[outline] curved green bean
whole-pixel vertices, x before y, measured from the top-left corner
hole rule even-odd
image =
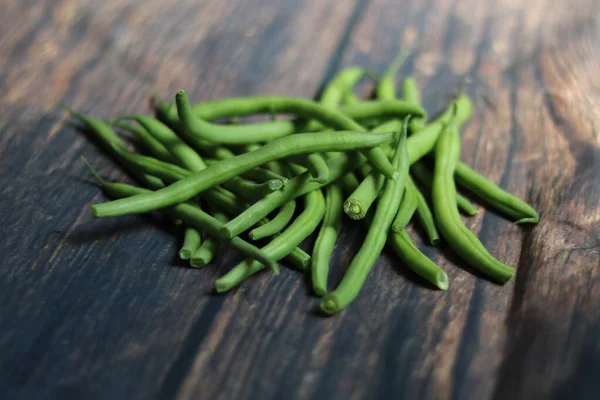
[[[358,294],[367,276],[384,246],[392,223],[398,209],[401,195],[407,181],[409,165],[408,161],[407,144],[408,116],[403,123],[402,133],[395,152],[392,163],[393,167],[401,174],[401,178],[395,181],[387,179],[374,216],[362,246],[353,259],[341,282],[337,288],[323,297],[320,303],[321,310],[329,314],[334,314],[345,308]]]
[[[445,272],[418,249],[411,240],[407,233],[404,231],[397,233],[390,231],[386,242],[403,262],[406,266],[438,288],[445,290],[448,288],[448,278]],[[359,184],[358,179],[346,178],[354,174],[347,174],[340,181],[346,192],[353,192]],[[369,210],[364,220],[368,228],[371,225],[373,217],[373,210]]]
[[[314,190],[307,194],[305,198],[305,207],[303,211],[286,230],[269,242],[268,244],[261,248],[261,251],[273,260],[279,260],[287,255],[315,230],[323,217],[325,209],[325,200],[320,190]],[[263,269],[264,266],[256,262],[246,260],[239,264],[223,276],[216,281],[216,288],[218,292],[228,291],[239,284],[251,275]]]
[[[387,242],[394,250],[405,266],[441,290],[447,290],[449,286],[449,281],[447,275],[443,269],[442,269],[432,261],[416,247],[405,230],[398,232],[390,232],[388,236]]]
[[[236,217],[229,221],[224,227],[222,231],[222,237],[227,238],[236,236],[253,226],[264,217],[290,200],[298,197],[325,186],[359,167],[367,161],[361,154],[352,153],[350,154],[342,154],[328,160],[328,165],[330,173],[328,182],[321,184],[314,182],[307,182],[310,176],[309,172],[305,172],[291,179],[288,186],[279,191],[264,197],[253,204]]]
[[[329,151],[330,150],[345,151],[361,149],[377,146],[388,141],[392,138],[392,133],[371,133],[337,132],[333,135],[308,133],[290,136],[273,141],[266,144],[258,150],[237,156],[228,160],[213,165],[167,187],[151,193],[142,194],[128,198],[91,206],[92,211],[96,217],[105,217],[147,212],[187,201],[194,196],[211,187],[226,181],[242,173],[272,160],[288,157],[295,154]]]
[[[199,232],[194,228],[190,227],[186,227],[184,234],[184,239],[183,244],[179,252],[180,259],[185,260],[189,260],[196,250],[200,247],[201,243],[201,236]]]
[[[333,183],[325,188],[325,203],[326,207],[323,222],[318,234],[312,253],[311,276],[313,289],[318,296],[324,296],[327,292],[327,283],[330,259],[334,249],[335,243],[341,229],[342,219],[342,210],[343,194],[341,186],[336,183]]]
[[[306,168],[309,172],[311,176],[308,181],[313,181],[319,183],[323,183],[327,181],[329,174],[329,170],[326,162],[320,154],[316,153],[311,153],[313,154],[294,156],[287,159],[292,162],[300,165]]]
[[[295,200],[290,200],[283,206],[274,218],[267,223],[252,230],[249,235],[252,240],[259,240],[266,237],[272,236],[283,230],[291,220],[294,214],[296,206]]]
[[[535,210],[525,202],[518,198],[503,190],[492,182],[482,176],[463,163],[457,163],[456,170],[454,176],[458,184],[465,188],[482,200],[488,205],[514,220],[516,224],[531,223],[539,223],[539,216]]]
[[[454,174],[460,154],[460,137],[455,123],[451,123],[440,137],[435,149],[435,167],[432,191],[434,215],[442,236],[465,261],[485,275],[501,283],[508,281],[514,274],[514,269],[495,259],[485,248],[473,233],[468,230],[461,220],[456,205],[456,189],[454,181]]]

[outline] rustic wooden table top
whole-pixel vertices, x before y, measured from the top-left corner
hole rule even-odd
[[[423,0],[231,0],[179,1],[5,0],[0,3],[0,272],[0,399],[78,399],[387,399],[499,399],[600,398],[600,112],[599,3],[592,0],[477,1]],[[516,226],[487,211],[467,221],[492,253],[518,269],[516,277],[502,287],[481,278],[435,249],[421,246],[449,274],[451,285],[447,292],[435,291],[414,276],[388,251],[379,259],[358,299],[342,314],[327,319],[315,311],[318,302],[299,273],[284,269],[280,277],[262,274],[225,295],[212,295],[213,282],[236,258],[225,254],[215,266],[201,270],[186,269],[176,256],[180,233],[161,219],[138,216],[94,221],[87,206],[105,199],[92,184],[79,158],[85,154],[108,178],[122,178],[120,171],[102,152],[66,122],[66,115],[55,107],[58,100],[99,117],[112,118],[124,113],[148,112],[147,97],[152,90],[165,97],[184,87],[196,101],[234,95],[285,94],[313,98],[337,70],[356,63],[381,72],[399,50],[414,49],[401,72],[417,77],[429,112],[440,111],[465,76],[472,80],[467,89],[478,105],[463,134],[462,159],[498,184],[532,203],[543,218],[533,229]],[[338,280],[365,232],[346,229],[335,252],[333,280]]]

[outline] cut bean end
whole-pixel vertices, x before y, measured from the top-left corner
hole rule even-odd
[[[335,295],[330,293],[330,294],[325,295],[322,299],[320,303],[320,307],[322,311],[326,313],[331,315],[336,313],[340,311],[341,309],[338,304],[338,302],[335,296]]]
[[[449,287],[449,281],[446,273],[444,272],[439,272],[436,277],[436,286],[440,289],[446,291]]]
[[[515,221],[515,224],[519,225],[521,224],[525,224],[529,223],[536,224],[539,222],[539,218],[537,215],[536,217],[524,218]]]
[[[188,260],[191,258],[192,254],[192,253],[190,250],[186,249],[182,249],[179,251],[179,255],[180,259],[184,260]]]

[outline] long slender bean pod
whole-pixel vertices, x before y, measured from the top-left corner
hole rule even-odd
[[[314,119],[331,128],[359,132],[365,132],[364,128],[349,117],[337,110],[324,107],[312,101],[289,97],[265,96],[267,97],[255,97],[253,106],[258,110],[282,113],[291,113],[306,118]],[[189,133],[194,136],[209,140],[219,140],[217,135],[210,131],[206,130],[202,120],[195,117],[184,90],[179,90],[176,95],[176,101],[179,116]],[[393,179],[397,178],[387,158],[379,147],[371,147],[364,153],[370,162],[386,176]],[[380,111],[391,111],[393,108],[395,113],[412,114],[424,116],[424,111],[411,105],[401,104],[390,104],[389,107],[379,106]],[[239,139],[247,140],[248,134],[241,134]],[[233,137],[238,140],[230,131],[229,136]],[[232,101],[237,102],[241,99],[236,99]],[[233,129],[237,127],[230,127],[226,129]],[[336,151],[344,151],[340,149]]]
[[[326,207],[323,222],[320,229],[314,246],[312,255],[311,274],[313,289],[317,295],[322,296],[327,293],[327,282],[329,270],[329,263],[335,244],[337,238],[341,229],[342,219],[342,214],[343,192],[341,187],[338,183],[333,183],[325,188],[325,201]]]
[[[402,133],[391,165],[401,174],[401,178],[395,181],[387,180],[368,231],[362,246],[353,259],[341,282],[337,288],[323,297],[320,304],[322,310],[329,314],[337,313],[346,307],[358,294],[368,274],[384,246],[392,223],[400,202],[400,197],[408,178],[408,170],[409,166],[407,148],[408,117],[404,120]]]
[[[418,181],[421,185],[430,189],[432,188],[433,180],[434,178],[432,172],[420,162],[418,162],[411,165],[411,173]],[[478,212],[477,208],[467,199],[461,195],[457,194],[456,199],[457,205],[461,211],[470,216],[476,215]]]
[[[252,240],[259,240],[266,237],[272,236],[283,230],[291,220],[294,214],[296,208],[296,204],[295,200],[288,201],[290,202],[285,203],[276,216],[267,223],[252,230],[249,235]]]
[[[92,205],[91,209],[96,217],[105,217],[147,212],[187,201],[194,196],[213,186],[217,185],[271,160],[284,158],[296,154],[335,150],[349,151],[377,146],[388,141],[392,138],[392,133],[372,133],[336,132],[335,135],[305,133],[283,138],[268,143],[258,150],[237,156],[228,160],[210,166],[185,179],[174,183],[164,189],[102,204]]]
[[[325,202],[322,194],[320,190],[314,190],[306,195],[305,200],[305,207],[303,211],[285,231],[280,235],[271,240],[268,244],[261,248],[261,251],[273,260],[279,260],[286,256],[314,231],[320,222],[325,211]],[[235,267],[216,281],[216,288],[218,292],[228,291],[239,284],[251,275],[263,269],[265,267],[259,263],[248,260],[246,260]]]
[[[415,191],[416,189],[407,182],[403,197],[391,227],[392,231],[397,232],[401,231],[407,226],[414,214],[416,210],[417,206],[417,199]]]
[[[434,215],[439,229],[443,237],[452,247],[457,254],[473,267],[485,275],[501,283],[508,281],[514,274],[514,269],[495,259],[485,248],[473,233],[468,230],[461,220],[456,205],[456,189],[454,181],[454,174],[460,154],[460,139],[458,130],[455,123],[451,123],[440,137],[435,150],[435,168],[432,192]]]
[[[535,210],[525,202],[518,198],[503,190],[492,182],[482,176],[463,163],[458,163],[456,169],[454,177],[459,185],[465,188],[482,200],[488,205],[510,218],[514,220],[516,224],[531,223],[535,223],[539,222],[539,216]]]

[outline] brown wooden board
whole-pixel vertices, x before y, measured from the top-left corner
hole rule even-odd
[[[0,398],[177,399],[417,399],[595,399],[600,397],[600,156],[599,5],[594,0],[559,1],[343,0],[243,0],[177,1],[5,0],[0,3],[0,377]],[[438,250],[420,243],[418,231],[410,230],[422,249],[449,273],[451,289],[442,293],[421,282],[388,250],[380,257],[358,299],[343,313],[326,319],[317,310],[318,303],[301,274],[284,268],[278,277],[262,273],[228,294],[212,294],[213,281],[240,258],[226,251],[213,267],[191,271],[176,257],[182,231],[157,215],[94,220],[87,206],[104,200],[78,158],[84,154],[108,178],[121,179],[125,176],[88,138],[69,124],[57,101],[105,119],[133,112],[148,112],[147,96],[154,91],[165,99],[183,87],[194,101],[241,95],[278,94],[314,98],[337,70],[356,63],[381,72],[399,51],[410,51],[400,75],[413,74],[421,87],[426,108],[433,115],[444,107],[466,77],[470,82],[465,88],[476,104],[473,118],[463,130],[462,160],[504,188],[532,203],[543,217],[538,227],[518,227],[486,210],[465,221],[494,255],[517,268],[516,277],[502,287],[471,272],[443,244]],[[332,283],[338,282],[365,234],[361,226],[347,222],[333,257]]]

